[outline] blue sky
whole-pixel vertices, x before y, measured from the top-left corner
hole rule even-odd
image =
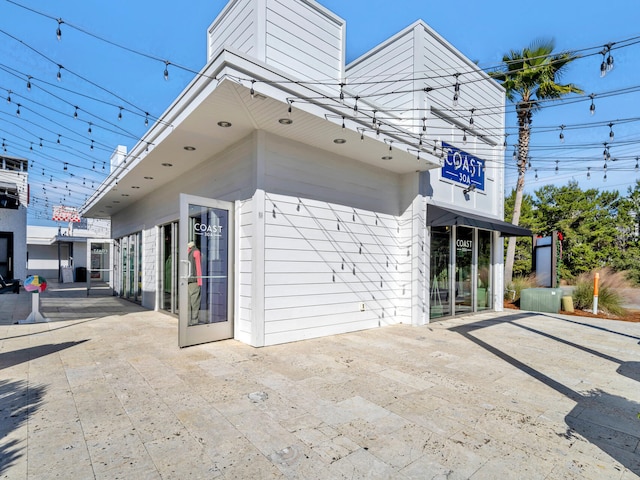
[[[206,29],[227,2],[220,0],[190,0],[186,2],[114,0],[110,2],[23,0],[0,0],[0,134],[8,154],[34,160],[30,173],[32,205],[29,223],[46,224],[51,212],[43,207],[45,194],[53,205],[63,196],[67,205],[79,206],[104,177],[103,164],[118,143],[131,147],[146,129],[144,122],[145,112],[158,117],[204,65],[206,58]],[[634,169],[636,155],[640,155],[639,121],[631,120],[638,116],[639,95],[640,45],[628,40],[640,36],[640,2],[548,1],[529,2],[460,0],[456,2],[436,2],[424,0],[318,0],[347,21],[347,61],[351,61],[420,18],[474,62],[486,69],[499,64],[503,54],[512,49],[520,49],[538,38],[555,38],[557,50],[574,50],[592,54],[573,63],[564,80],[578,84],[588,94],[595,93],[596,115],[590,116],[588,97],[547,107],[534,116],[532,169],[527,175],[528,192],[549,183],[561,185],[574,178],[582,186],[626,191],[640,176]],[[592,55],[611,42],[616,67],[602,79],[599,73],[601,54]],[[609,143],[613,161],[609,162],[605,181],[602,156],[604,142]],[[508,155],[507,188],[515,186],[515,167]],[[169,81],[164,80],[162,58],[187,69],[168,65]],[[560,125],[566,125],[564,146],[559,141]],[[61,19],[61,41],[56,40],[57,19]],[[32,90],[26,91],[26,76],[33,76]],[[507,126],[515,126],[513,115],[508,115]],[[129,48],[125,50],[95,37]],[[515,132],[511,129],[510,144],[515,141]],[[612,142],[608,134],[613,129],[615,136]],[[72,118],[78,105],[78,119]],[[60,69],[61,81],[55,80]]]

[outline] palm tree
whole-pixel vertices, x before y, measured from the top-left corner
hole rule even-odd
[[[518,126],[518,137],[517,160],[518,175],[512,222],[515,226],[519,224],[531,134],[530,128],[533,113],[542,108],[542,101],[559,99],[564,96],[573,93],[580,94],[584,92],[574,84],[562,84],[558,83],[568,64],[580,57],[571,52],[553,53],[555,42],[551,39],[536,40],[521,51],[511,51],[503,56],[501,68],[489,73],[494,79],[502,84],[506,91],[506,97],[515,104]],[[511,282],[515,255],[516,237],[509,237],[505,265],[505,286]]]

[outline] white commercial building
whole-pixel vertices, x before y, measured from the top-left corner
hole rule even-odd
[[[233,337],[255,347],[400,323],[423,325],[433,319],[503,307],[503,235],[527,235],[527,231],[503,222],[504,159],[504,90],[421,20],[345,66],[345,21],[312,0],[231,0],[208,29],[208,62],[137,145],[114,165],[109,177],[83,207],[83,217],[110,218],[114,242],[113,285],[117,293],[150,308],[179,314],[180,346]]]
[[[27,271],[27,208],[29,199],[28,178],[28,161],[25,159],[0,155],[0,275],[7,281],[17,279],[24,281]]]

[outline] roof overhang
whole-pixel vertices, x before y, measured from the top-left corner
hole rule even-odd
[[[235,51],[225,50],[199,73],[160,118],[131,150],[123,163],[110,174],[82,208],[82,216],[94,218],[108,218],[155,190],[217,155],[259,130],[395,173],[403,174],[440,167],[439,159],[425,150],[419,151],[407,139],[415,136],[400,125],[387,127],[383,134],[377,135],[371,128],[370,119],[354,117],[352,108],[342,104],[320,86],[302,83],[267,65]],[[231,126],[222,128],[219,122],[228,122]],[[287,124],[279,120],[291,118],[292,124]],[[253,84],[247,78],[257,80]],[[289,118],[289,106],[292,110]]]
[[[501,232],[501,236],[533,236],[532,232],[528,229],[521,227],[496,219],[471,213],[429,204],[427,208],[427,226],[466,226]]]

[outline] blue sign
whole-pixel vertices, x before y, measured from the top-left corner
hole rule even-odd
[[[442,147],[445,154],[444,161],[441,171],[442,177],[463,185],[468,186],[475,185],[477,190],[484,191],[485,185],[485,161],[442,141]]]

